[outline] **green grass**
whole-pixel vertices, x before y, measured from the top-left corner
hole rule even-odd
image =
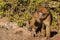
[[[12,21],[12,22],[17,22],[17,23],[19,26],[22,26],[25,21],[30,20],[32,13],[35,12],[35,10],[39,5],[48,6],[49,11],[52,13],[53,16],[53,22],[52,22],[52,26],[54,26],[55,27],[57,25],[58,22],[57,22],[60,17],[57,13],[57,12],[60,13],[60,7],[59,6],[60,6],[60,1],[52,1],[52,0],[29,0],[29,1],[28,0],[21,0],[19,1],[19,0],[13,0],[13,1],[12,0],[7,0],[7,2],[3,1],[3,0],[0,0],[0,17],[2,14],[6,14],[6,16],[9,19],[9,21]],[[8,8],[8,10],[7,10],[7,7],[5,6],[7,3],[10,3],[13,6],[11,8]],[[50,8],[54,8],[54,10]],[[13,11],[16,11],[13,13]],[[17,9],[19,7],[19,9]],[[4,9],[5,7],[6,9]],[[22,16],[21,16],[22,13]],[[53,7],[53,6],[55,6]],[[22,2],[23,2],[23,3]],[[16,8],[16,9],[15,8]]]

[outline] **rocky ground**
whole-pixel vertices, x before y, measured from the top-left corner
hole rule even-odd
[[[42,36],[36,37],[32,37],[31,32],[26,29],[28,28],[23,27],[25,28],[22,28],[18,27],[16,23],[12,22],[14,23],[10,22],[7,22],[9,21],[5,18],[1,19],[0,20],[0,40],[47,40],[46,37],[40,37]],[[53,37],[49,40],[60,40],[60,33],[57,34]],[[4,21],[3,22],[3,20],[4,20]]]

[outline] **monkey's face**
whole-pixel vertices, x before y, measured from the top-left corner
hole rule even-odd
[[[38,12],[38,18],[40,19],[42,19],[47,18],[45,17],[49,14],[47,13]]]
[[[42,19],[46,18],[49,13],[47,9],[44,7],[39,7],[41,8],[37,9],[38,18],[41,19]]]

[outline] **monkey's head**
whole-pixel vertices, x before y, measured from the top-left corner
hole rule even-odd
[[[41,19],[42,19],[46,18],[49,13],[48,9],[42,6],[39,6],[37,9],[38,18]]]

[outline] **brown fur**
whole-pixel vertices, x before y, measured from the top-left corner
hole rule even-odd
[[[50,24],[52,19],[51,20],[51,16],[47,8],[43,7],[44,6],[39,6],[37,9],[37,10],[32,17],[32,19],[30,21],[30,26],[33,28],[35,25],[36,20],[38,23],[41,23],[45,25],[46,27],[46,37],[50,37],[50,32],[51,32],[50,28]],[[42,16],[40,15],[39,14],[40,11],[42,14]],[[37,25],[36,27],[38,27]],[[44,14],[44,15],[43,16],[43,14]],[[35,29],[35,31],[36,31],[36,30]]]

